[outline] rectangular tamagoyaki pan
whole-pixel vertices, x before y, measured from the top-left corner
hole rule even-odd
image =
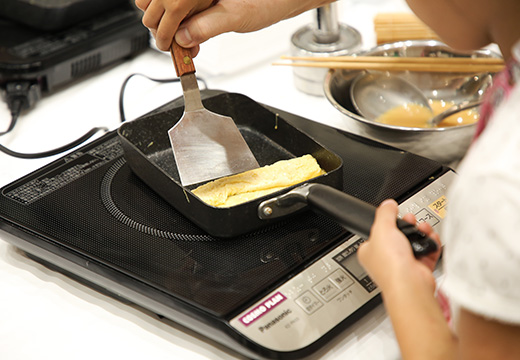
[[[259,207],[262,202],[283,194],[301,184],[234,206],[225,208],[212,206],[205,203],[191,192],[197,185],[186,187],[181,185],[167,132],[183,115],[183,107],[148,114],[135,120],[122,124],[118,131],[126,161],[134,173],[160,196],[190,220],[212,236],[227,238],[244,234],[268,225],[287,215],[297,212],[306,207],[305,204],[294,204],[283,211],[285,216],[262,219],[259,215]],[[343,182],[343,161],[340,157],[326,148],[311,137],[290,124],[277,114],[272,112],[262,105],[243,95],[231,93],[224,93],[203,100],[205,106],[210,110],[233,118],[261,167],[279,161],[310,154],[315,157],[325,174],[310,180],[305,183],[317,183],[342,190]]]

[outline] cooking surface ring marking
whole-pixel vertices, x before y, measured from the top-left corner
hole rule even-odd
[[[214,241],[216,240],[207,235],[190,235],[174,233],[169,231],[161,230],[145,225],[134,220],[121,211],[113,199],[110,191],[112,186],[113,181],[118,172],[126,162],[124,158],[120,158],[108,169],[102,180],[101,185],[100,193],[103,204],[109,213],[117,220],[125,225],[142,233],[153,236],[173,240],[192,242],[195,241]]]

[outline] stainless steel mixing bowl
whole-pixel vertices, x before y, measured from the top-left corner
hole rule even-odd
[[[452,165],[461,159],[467,151],[476,128],[476,124],[463,125],[454,127],[436,128],[412,128],[395,126],[378,123],[363,117],[358,113],[352,103],[350,91],[350,87],[353,80],[361,72],[346,70],[330,70],[325,79],[324,86],[325,96],[335,108],[344,114],[347,127],[359,135],[436,160],[447,165]],[[407,71],[397,73],[421,89],[428,99],[451,101],[457,103],[470,99],[478,100],[485,90],[492,82],[492,74],[487,73],[477,74],[451,73],[424,73]],[[420,56],[455,57],[499,57],[499,55],[489,50],[481,50],[469,53],[457,52],[438,41],[422,41],[416,40],[380,45],[368,51],[357,55],[416,57]]]

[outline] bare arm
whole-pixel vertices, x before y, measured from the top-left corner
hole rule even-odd
[[[174,36],[178,44],[184,47],[197,49],[199,44],[213,37],[226,32],[238,32],[242,33],[256,31],[288,18],[293,17],[305,11],[333,2],[335,0],[221,0],[217,1],[209,0],[135,0],[136,6],[144,11],[143,24],[152,30],[156,39],[157,48],[168,51]]]
[[[383,292],[383,298],[400,347],[403,359],[445,360],[456,359],[457,338],[453,335],[434,295],[433,289],[418,276],[410,275],[398,281],[390,288]]]
[[[459,339],[459,348],[460,358],[466,360],[473,360],[496,359],[507,360],[520,359],[520,326],[511,325],[484,318],[469,311],[462,309],[460,315],[458,327]]]
[[[384,303],[393,325],[395,333],[401,349],[403,359],[440,359],[444,360],[454,358],[457,340],[453,335],[444,317],[435,295],[435,281],[432,272],[439,253],[433,254],[420,260],[415,259],[408,241],[395,225],[398,211],[397,204],[393,201],[386,201],[378,208],[369,240],[362,245],[358,252],[359,260],[382,291]],[[419,225],[419,229],[438,241],[438,235],[432,231],[431,226],[425,223]],[[414,223],[415,219],[410,215],[406,215],[405,220]]]

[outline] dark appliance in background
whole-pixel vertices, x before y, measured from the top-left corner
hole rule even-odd
[[[94,17],[124,3],[128,3],[130,0],[2,0],[0,3],[0,16],[39,30],[50,31],[62,30],[80,22]]]
[[[31,108],[42,94],[51,93],[57,88],[81,78],[102,68],[140,53],[149,46],[149,31],[141,24],[141,13],[127,0],[1,0],[0,5],[0,70],[0,90],[4,99],[11,108],[12,97],[21,97],[24,104],[21,110]]]

